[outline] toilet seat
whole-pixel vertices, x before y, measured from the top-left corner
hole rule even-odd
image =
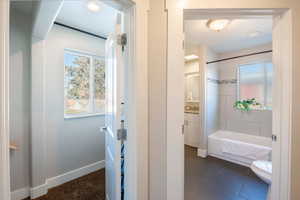
[[[259,160],[258,160],[253,162],[250,168],[253,169],[251,170],[264,181],[269,184],[271,184],[272,180],[272,163],[271,161]]]

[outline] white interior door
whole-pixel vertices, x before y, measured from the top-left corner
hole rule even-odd
[[[118,43],[118,37],[121,33],[121,16],[122,15],[118,14],[115,28],[115,32],[107,39],[106,44],[106,117],[106,136],[105,143],[106,151],[105,155],[106,165],[106,200],[121,200],[121,142],[122,141],[118,140],[117,133],[121,126],[122,115],[122,105],[124,94],[124,69],[122,53],[122,47]]]

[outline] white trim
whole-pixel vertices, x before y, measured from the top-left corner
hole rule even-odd
[[[170,1],[166,1],[166,5],[167,17],[167,31],[166,40],[167,52],[166,87],[166,160],[166,200],[184,200],[184,136],[182,133],[182,127],[184,123],[184,48],[183,44],[184,40],[183,23],[183,10],[178,9],[178,2],[170,5]]]
[[[38,186],[30,189],[30,195],[31,199],[33,199],[46,195],[48,192],[48,188],[46,183],[42,185],[40,185]]]
[[[206,158],[208,154],[207,153],[207,149],[202,149],[198,148],[197,150],[197,154],[199,157]]]
[[[125,62],[128,67],[126,70],[126,90],[125,98],[128,103],[126,113],[128,121],[128,137],[125,143],[126,147],[125,156],[125,183],[126,187],[125,196],[125,200],[148,200],[148,100],[148,80],[147,73],[148,69],[147,62],[147,24],[148,8],[149,10],[148,0],[142,1],[133,0],[136,3],[127,9],[123,10],[124,14],[125,25],[124,29],[128,36],[128,45],[125,57],[127,58]]]
[[[9,0],[2,0],[0,3],[0,199],[10,200],[10,179],[9,156]]]
[[[47,194],[49,189],[56,187],[63,184],[94,172],[99,170],[105,168],[105,160],[102,160],[85,166],[54,177],[47,179],[45,184],[32,188],[27,188],[29,187],[19,189],[12,192],[11,195],[11,200],[21,200],[26,198],[30,196],[33,199],[40,197]]]
[[[273,134],[277,136],[277,141],[272,143],[273,150],[272,154],[273,170],[272,176],[271,195],[272,200],[281,200],[285,199],[289,200],[291,197],[291,152],[292,144],[291,146],[292,130],[292,120],[293,76],[293,63],[292,58],[293,54],[292,43],[293,45],[292,28],[292,15],[290,10],[289,10],[274,17],[273,38],[273,53],[274,73],[276,81],[272,81],[275,83],[273,91],[273,101],[275,100],[273,108]]]
[[[24,187],[26,188],[23,188],[16,190],[11,193],[11,200],[22,200],[30,196],[30,188],[28,187]]]
[[[89,165],[83,167],[78,169],[76,169],[61,175],[47,179],[47,181],[46,181],[48,189],[51,188],[58,186],[65,183],[73,180],[91,173],[101,169],[105,168],[105,160],[102,160]]]
[[[72,119],[83,118],[94,117],[105,116],[105,114],[103,113],[96,113],[92,114],[88,114],[76,115],[65,115],[64,118],[65,120]]]

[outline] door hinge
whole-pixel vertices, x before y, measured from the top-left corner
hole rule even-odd
[[[122,51],[124,51],[125,47],[127,44],[127,34],[125,33],[118,35],[117,43],[122,46]]]
[[[124,120],[121,120],[121,128],[117,130],[117,139],[123,141],[127,140],[127,129],[125,129],[124,124]]]
[[[275,142],[277,141],[277,136],[276,135],[272,135],[272,141]]]
[[[185,125],[183,123],[182,128],[182,135],[184,135],[185,129]]]

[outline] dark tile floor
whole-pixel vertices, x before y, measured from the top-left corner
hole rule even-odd
[[[250,168],[245,167],[212,157],[208,157],[204,159],[197,156],[197,149],[192,147],[186,146],[185,149],[185,200],[266,200],[268,185],[262,181],[252,172]]]
[[[97,171],[88,175],[81,177],[75,180],[69,182],[57,187],[50,189],[47,195],[46,195],[35,200],[105,200],[105,170],[103,169],[98,171]],[[28,200],[30,199],[25,199]]]
[[[185,146],[185,200],[265,200],[267,192],[268,186],[263,182],[248,168],[215,158],[211,157],[204,159],[198,157],[196,148]],[[69,182],[55,188],[50,189],[47,195],[35,200],[105,200],[105,170],[100,170],[90,174],[75,180]]]

